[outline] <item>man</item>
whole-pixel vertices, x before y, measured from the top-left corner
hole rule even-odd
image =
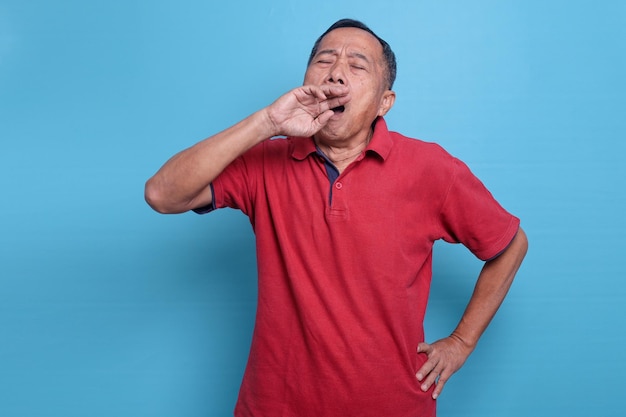
[[[235,411],[235,416],[435,416],[435,402],[449,377],[461,367],[502,302],[527,250],[527,241],[518,219],[505,211],[466,166],[438,146],[389,132],[383,117],[394,104],[395,57],[388,44],[360,22],[343,19],[329,28],[314,46],[302,85],[234,126],[175,155],[146,184],[146,200],[156,210],[163,213],[206,212],[223,207],[238,208],[249,217],[256,236],[259,286],[257,315],[251,350]],[[468,306],[452,335],[430,344],[424,342],[423,323],[431,276],[433,242],[439,239],[462,243],[485,262]]]

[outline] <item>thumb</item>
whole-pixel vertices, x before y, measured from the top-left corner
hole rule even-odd
[[[424,342],[420,343],[419,343],[417,347],[417,353],[428,353],[430,350],[430,345]]]
[[[325,126],[333,115],[335,113],[331,110],[326,110],[315,118],[315,121],[319,128],[318,130]]]

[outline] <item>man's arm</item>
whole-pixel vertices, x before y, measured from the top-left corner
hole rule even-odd
[[[440,394],[449,378],[462,366],[474,348],[504,299],[507,293],[527,251],[528,245],[526,236],[521,227],[515,237],[504,252],[494,259],[486,262],[478,278],[477,283],[471,298],[458,326],[450,336],[430,344],[424,343],[419,344],[417,351],[428,355],[428,360],[420,369],[415,377],[422,382],[422,390],[427,391],[436,382],[436,386],[433,392],[433,398],[437,398]]]
[[[264,140],[277,135],[300,136],[311,136],[322,128],[333,114],[331,109],[346,103],[351,99],[346,86],[303,86],[288,92],[269,106],[255,113],[233,126],[177,154],[167,161],[155,175],[147,181],[145,188],[145,199],[152,208],[161,213],[181,213],[192,209],[209,205],[213,201],[209,185],[230,163],[249,149]]]

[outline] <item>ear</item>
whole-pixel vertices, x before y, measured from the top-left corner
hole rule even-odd
[[[389,110],[391,109],[395,102],[396,95],[394,91],[390,90],[386,90],[383,94],[380,105],[378,113],[378,116],[382,116],[386,115]]]

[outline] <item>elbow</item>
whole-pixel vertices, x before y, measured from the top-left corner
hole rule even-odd
[[[147,204],[154,210],[159,213],[164,214],[169,214],[173,212],[168,209],[166,200],[163,193],[156,183],[153,177],[146,182],[144,190],[144,198]]]
[[[518,233],[516,237],[519,241],[520,252],[521,254],[522,259],[525,257],[528,251],[529,244],[528,242],[528,238],[526,234],[522,228],[520,227],[518,231]]]
[[[146,182],[144,190],[144,199],[151,208],[157,212],[163,214],[177,214],[185,212],[191,209],[190,205],[183,202],[175,200],[169,190],[163,187],[161,183],[153,177]]]
[[[524,231],[520,227],[515,237],[505,252],[507,256],[503,257],[503,262],[509,263],[514,276],[520,267],[527,253],[528,249],[528,239]]]
[[[528,240],[526,235],[520,226],[517,233],[509,245],[502,254],[502,255],[506,254],[509,259],[516,265],[516,270],[520,266],[527,253],[528,249]]]

